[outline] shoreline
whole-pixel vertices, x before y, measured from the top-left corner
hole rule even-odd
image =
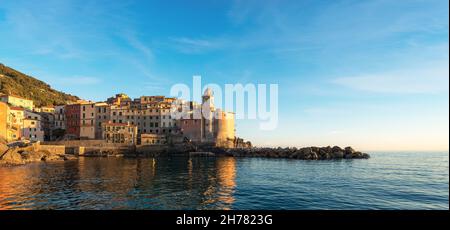
[[[106,144],[100,145],[89,145],[89,142],[82,141],[63,146],[61,143],[47,143],[41,144],[38,142],[30,145],[9,147],[3,144],[0,153],[0,166],[6,165],[9,166],[26,164],[32,162],[52,161],[63,160],[72,160],[82,156],[87,157],[148,157],[171,156],[208,157],[219,157],[223,156],[245,158],[278,158],[304,160],[328,160],[351,159],[370,159],[370,154],[357,151],[350,147],[342,148],[338,146],[291,148],[260,148],[256,147],[242,148],[230,148],[216,147],[212,145],[194,145],[185,143],[171,146],[111,146]]]

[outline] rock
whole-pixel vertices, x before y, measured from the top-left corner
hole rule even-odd
[[[7,145],[3,143],[0,143],[0,157],[9,149]]]
[[[344,151],[338,146],[334,146],[332,149],[332,151],[333,153],[338,152]]]
[[[21,153],[22,159],[26,162],[32,162],[41,161],[44,155],[40,152],[36,152],[32,151],[32,152],[25,151]]]
[[[318,147],[311,147],[311,150],[314,152],[318,153],[320,150],[320,148]]]
[[[345,154],[344,157],[346,159],[352,159],[352,155],[350,154]]]
[[[336,151],[338,152],[333,152],[332,155],[334,159],[342,159],[344,156],[344,152],[340,151]]]
[[[344,152],[346,153],[344,154],[352,154],[356,151],[351,147],[346,147]]]
[[[63,157],[63,158],[65,161],[68,160],[75,160],[78,158],[73,155],[67,154],[66,153]]]
[[[355,153],[351,154],[352,158],[357,158],[355,159],[362,158],[363,154],[360,152],[353,152]]]
[[[305,156],[310,155],[311,155],[312,151],[312,148],[310,147],[305,147],[307,148],[303,148],[302,151]]]
[[[59,160],[63,159],[59,156],[61,155],[50,153],[49,151],[43,150],[38,152],[41,152],[39,153],[43,155],[41,160],[44,161],[49,161]]]
[[[9,148],[0,158],[0,163],[4,164],[13,165],[20,165],[25,163],[23,159],[22,158],[20,153],[18,153],[19,148]]]

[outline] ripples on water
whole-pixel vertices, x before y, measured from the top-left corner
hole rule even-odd
[[[221,157],[217,158],[192,158],[182,157],[137,159],[127,158],[81,158],[75,161],[39,163],[16,167],[0,167],[0,209],[238,209],[449,209],[449,170],[448,153],[373,153],[370,160],[306,161],[282,159],[242,158]]]

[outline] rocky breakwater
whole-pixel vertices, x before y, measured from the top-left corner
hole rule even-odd
[[[46,150],[42,150],[33,145],[26,146],[22,147],[18,146],[10,147],[3,143],[0,143],[0,166],[6,166],[21,165],[32,162],[48,161],[63,160],[69,160],[77,158],[71,155],[63,154],[52,153]]]
[[[226,150],[227,155],[238,157],[255,157],[278,158],[285,158],[307,160],[321,160],[344,159],[366,159],[371,158],[369,154],[356,151],[351,147],[342,148],[337,146],[332,147],[329,146],[325,147],[319,147],[289,148],[255,148],[229,149]]]

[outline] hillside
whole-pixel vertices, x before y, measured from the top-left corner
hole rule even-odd
[[[0,63],[0,93],[10,94],[23,97],[34,101],[35,106],[39,107],[52,105],[65,104],[69,101],[74,101],[78,99],[78,97],[58,91],[54,89],[49,85],[44,82],[15,70]]]

